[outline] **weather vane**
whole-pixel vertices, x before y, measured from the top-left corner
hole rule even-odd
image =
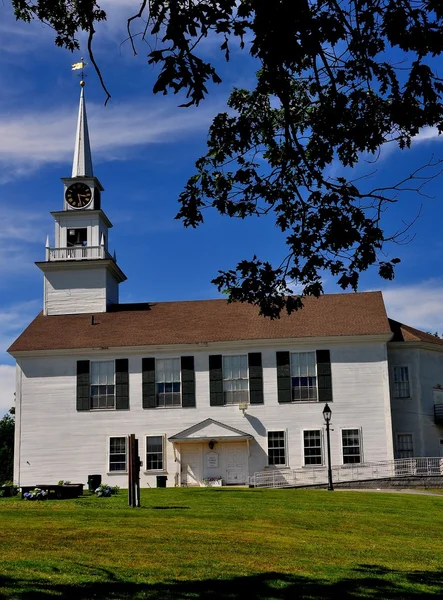
[[[81,74],[77,75],[81,77],[80,86],[84,87],[85,83],[84,78],[86,76],[84,73],[84,68],[86,67],[87,63],[85,63],[83,57],[82,57],[80,62],[79,62],[72,64],[72,68],[71,69],[72,71],[81,70]]]

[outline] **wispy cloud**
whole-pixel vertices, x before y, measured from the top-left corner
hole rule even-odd
[[[8,307],[2,307],[0,310],[0,352],[5,352],[14,340],[32,320],[41,309],[41,300],[32,300],[25,302],[21,302]],[[5,362],[4,358],[0,353],[0,362]],[[5,354],[4,356],[9,356]]]
[[[386,289],[382,290],[385,303],[389,317],[414,327],[427,331],[443,331],[443,318],[442,303],[441,299],[443,294],[443,279],[437,278],[418,283],[401,286],[392,286]]]
[[[14,404],[15,380],[15,366],[10,365],[0,364],[0,419]]]
[[[160,108],[157,101],[143,103],[138,101],[124,103],[107,107],[92,104],[87,107],[90,124],[91,143],[94,149],[94,159],[104,161],[125,159],[129,157],[130,150],[141,146],[171,142],[206,129],[217,109],[212,103],[196,109],[178,109],[165,100]],[[38,111],[0,116],[0,139],[7,141],[0,148],[0,182],[26,174],[46,164],[63,162],[72,160],[73,141],[75,130],[76,110],[72,105],[54,110],[43,109]],[[72,131],[72,135],[65,134]]]

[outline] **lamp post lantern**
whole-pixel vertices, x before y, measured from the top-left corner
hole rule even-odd
[[[328,471],[328,491],[333,491],[334,489],[332,481],[331,455],[330,446],[330,423],[332,412],[328,404],[326,404],[323,411],[323,416],[326,424],[327,444]]]

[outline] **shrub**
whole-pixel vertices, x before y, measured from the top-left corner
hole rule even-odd
[[[11,481],[7,481],[2,485],[4,486],[0,486],[0,497],[15,496],[18,494],[19,489],[20,488]]]
[[[59,480],[58,483],[58,485],[67,485],[71,484],[71,481]]]
[[[95,490],[95,494],[99,497],[109,497],[112,495],[117,495],[120,489],[119,486],[111,486],[108,484],[103,483]]]

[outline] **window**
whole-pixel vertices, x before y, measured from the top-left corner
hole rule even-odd
[[[399,459],[413,457],[413,438],[412,434],[399,433],[401,434],[397,434],[397,454]]]
[[[237,404],[243,401],[248,402],[249,398],[248,371],[248,359],[247,355],[240,355],[236,356],[223,356],[223,381],[224,403],[227,404]]]
[[[273,431],[268,433],[268,461],[269,465],[286,465],[285,431]]]
[[[409,380],[408,367],[404,366],[394,366],[394,398],[410,398],[410,393]]]
[[[150,436],[146,438],[146,470],[163,470],[164,459],[163,456],[164,452],[163,447],[163,436]]]
[[[348,464],[361,463],[361,448],[360,429],[346,429],[342,431],[342,438],[343,460],[343,464]]]
[[[123,471],[121,472],[127,471],[127,441],[126,437],[110,437],[109,460],[109,471],[112,472]]]
[[[115,408],[115,365],[114,361],[101,361],[99,362],[91,362],[90,389],[90,405],[91,409],[111,409]]]
[[[304,465],[323,465],[322,443],[321,430],[309,430],[304,432]]]
[[[156,391],[156,405],[159,407],[181,406],[181,371],[179,358],[172,358],[170,359],[157,359],[155,363]]]
[[[67,229],[67,248],[74,247],[82,247],[87,245],[87,228],[81,228],[77,229]]]
[[[316,365],[316,356],[315,352],[307,352],[303,353],[291,353],[291,375],[292,397],[292,401],[317,401],[317,388]]]

